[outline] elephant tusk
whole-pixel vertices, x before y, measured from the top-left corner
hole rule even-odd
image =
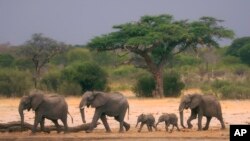
[[[85,108],[85,105],[80,108],[81,110]]]

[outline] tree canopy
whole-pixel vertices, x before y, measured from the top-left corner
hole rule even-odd
[[[146,64],[146,68],[153,76],[156,82],[156,96],[163,97],[163,67],[169,60],[172,56],[177,54],[189,48],[196,50],[197,47],[205,46],[208,47],[218,47],[218,39],[225,38],[233,38],[234,34],[232,30],[227,29],[219,24],[223,20],[219,20],[212,17],[201,17],[198,21],[178,20],[174,20],[173,16],[166,14],[165,15],[153,16],[143,16],[140,20],[136,22],[132,22],[113,26],[115,31],[108,34],[96,37],[89,42],[87,46],[102,51],[110,50],[114,50],[118,49],[127,52],[131,52],[142,58]]]

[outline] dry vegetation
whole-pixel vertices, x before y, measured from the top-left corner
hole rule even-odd
[[[173,133],[167,133],[165,132],[163,123],[158,126],[160,131],[150,133],[146,130],[145,126],[140,134],[135,127],[137,116],[142,113],[153,113],[157,120],[162,112],[175,113],[178,115],[178,110],[179,98],[151,99],[147,99],[143,98],[141,99],[135,98],[131,92],[124,92],[129,99],[130,106],[129,117],[126,114],[125,120],[131,124],[131,128],[128,132],[124,133],[118,133],[118,128],[119,124],[112,118],[108,118],[108,121],[113,132],[111,133],[105,133],[104,128],[102,124],[97,127],[94,132],[88,134],[82,131],[83,132],[64,134],[62,133],[58,134],[54,131],[49,134],[45,133],[37,133],[36,135],[30,136],[30,131],[22,132],[23,133],[18,132],[8,133],[9,132],[0,133],[0,140],[45,140],[80,140],[84,139],[95,140],[121,140],[119,139],[128,140],[148,140],[150,137],[150,140],[166,140],[166,138],[170,140],[198,140],[202,139],[211,140],[229,140],[229,124],[250,124],[250,100],[223,100],[221,101],[223,113],[224,118],[227,129],[225,130],[220,130],[220,124],[218,120],[214,118],[212,119],[209,130],[200,132],[196,131],[197,129],[197,121],[193,121],[194,127],[193,129],[183,129],[179,132],[175,130]],[[19,117],[17,109],[19,102],[19,98],[0,98],[0,123],[4,123],[14,121],[18,121]],[[74,123],[71,123],[68,119],[69,126],[77,126],[81,124],[81,119],[78,107],[80,101],[80,97],[68,97],[66,99],[69,105],[69,110],[74,119]],[[33,124],[34,112],[25,112],[25,121],[29,123]],[[86,110],[87,122],[90,122],[93,115],[94,110],[90,108]],[[191,111],[185,111],[185,119],[187,119]],[[49,121],[47,119],[45,125],[49,125],[53,124]],[[203,125],[205,122],[203,119]]]

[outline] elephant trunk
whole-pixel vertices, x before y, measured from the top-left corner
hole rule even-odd
[[[23,131],[24,121],[24,117],[23,108],[22,104],[19,104],[19,113],[21,120],[21,131]]]
[[[137,123],[135,127],[137,127],[139,122],[138,120]]]
[[[82,116],[82,122],[85,123],[86,123],[85,117],[85,113],[84,108],[80,108],[81,118]]]
[[[180,123],[183,128],[186,128],[183,123],[183,117],[184,119],[183,115],[183,111],[185,107],[186,106],[182,103],[180,103],[179,108],[180,119]]]
[[[183,128],[186,128],[183,123],[183,111],[184,110],[180,111],[180,123]]]

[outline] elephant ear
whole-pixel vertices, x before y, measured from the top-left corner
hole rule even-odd
[[[191,96],[191,98],[190,109],[194,109],[195,108],[200,104],[201,100],[201,95],[200,95],[195,94]]]
[[[91,106],[97,108],[95,107],[99,107],[105,104],[106,104],[107,100],[108,102],[108,97],[104,95],[106,95],[107,94],[100,92],[93,92],[94,97],[94,101],[93,99]]]
[[[42,102],[44,98],[44,95],[40,93],[34,93],[36,94],[32,94],[31,97],[31,104],[32,110],[34,110],[35,111],[39,106]]]

